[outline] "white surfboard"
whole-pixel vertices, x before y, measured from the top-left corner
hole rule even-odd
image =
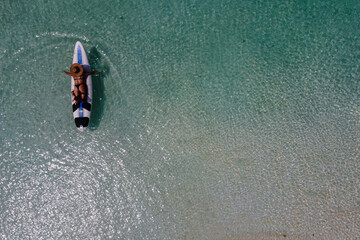
[[[77,104],[72,96],[73,115],[77,129],[81,131],[85,131],[89,125],[91,112],[92,100],[92,81],[91,74],[85,77],[87,88],[88,95],[86,100],[88,101]],[[84,69],[84,72],[90,72],[90,66],[88,60],[87,55],[84,48],[78,40],[75,45],[74,53],[73,58],[73,63],[78,63],[82,65]],[[73,77],[71,77],[71,91],[74,91],[75,87],[75,82]]]

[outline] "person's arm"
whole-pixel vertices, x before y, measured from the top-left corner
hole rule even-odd
[[[82,75],[86,75],[85,76],[94,74],[102,72],[103,71],[95,71],[91,72],[87,72]]]
[[[64,71],[63,72],[68,75],[73,77],[72,73]]]

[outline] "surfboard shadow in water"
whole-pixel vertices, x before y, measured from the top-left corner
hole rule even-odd
[[[101,62],[101,54],[97,51],[95,47],[90,50],[89,57],[89,63],[91,67],[91,71],[99,70],[103,71],[100,73],[92,76],[93,99],[92,106],[91,116],[89,126],[89,130],[96,130],[100,123],[103,116],[103,111],[106,100],[104,93],[105,88],[104,87],[104,80],[108,74],[110,69],[109,67]]]

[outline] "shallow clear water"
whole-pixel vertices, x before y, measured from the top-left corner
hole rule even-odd
[[[69,1],[65,3],[44,1],[5,1],[1,5],[0,52],[1,66],[0,89],[0,239],[284,239],[357,239],[360,235],[360,172],[359,168],[360,118],[360,1],[311,1],[303,3],[276,1],[135,1]],[[74,45],[77,40],[83,42],[93,69],[101,69],[105,72],[93,78],[94,103],[90,130],[80,133],[76,128],[72,116],[70,98],[70,79],[63,73],[71,64]]]

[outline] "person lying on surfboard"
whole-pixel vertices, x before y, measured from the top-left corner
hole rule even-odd
[[[87,98],[87,93],[86,76],[94,74],[101,72],[102,71],[84,72],[84,71],[83,67],[79,64],[77,63],[73,63],[70,68],[70,72],[63,71],[68,75],[74,77],[75,86],[74,91],[71,92],[73,96],[76,103],[77,105],[81,102],[86,102]]]

